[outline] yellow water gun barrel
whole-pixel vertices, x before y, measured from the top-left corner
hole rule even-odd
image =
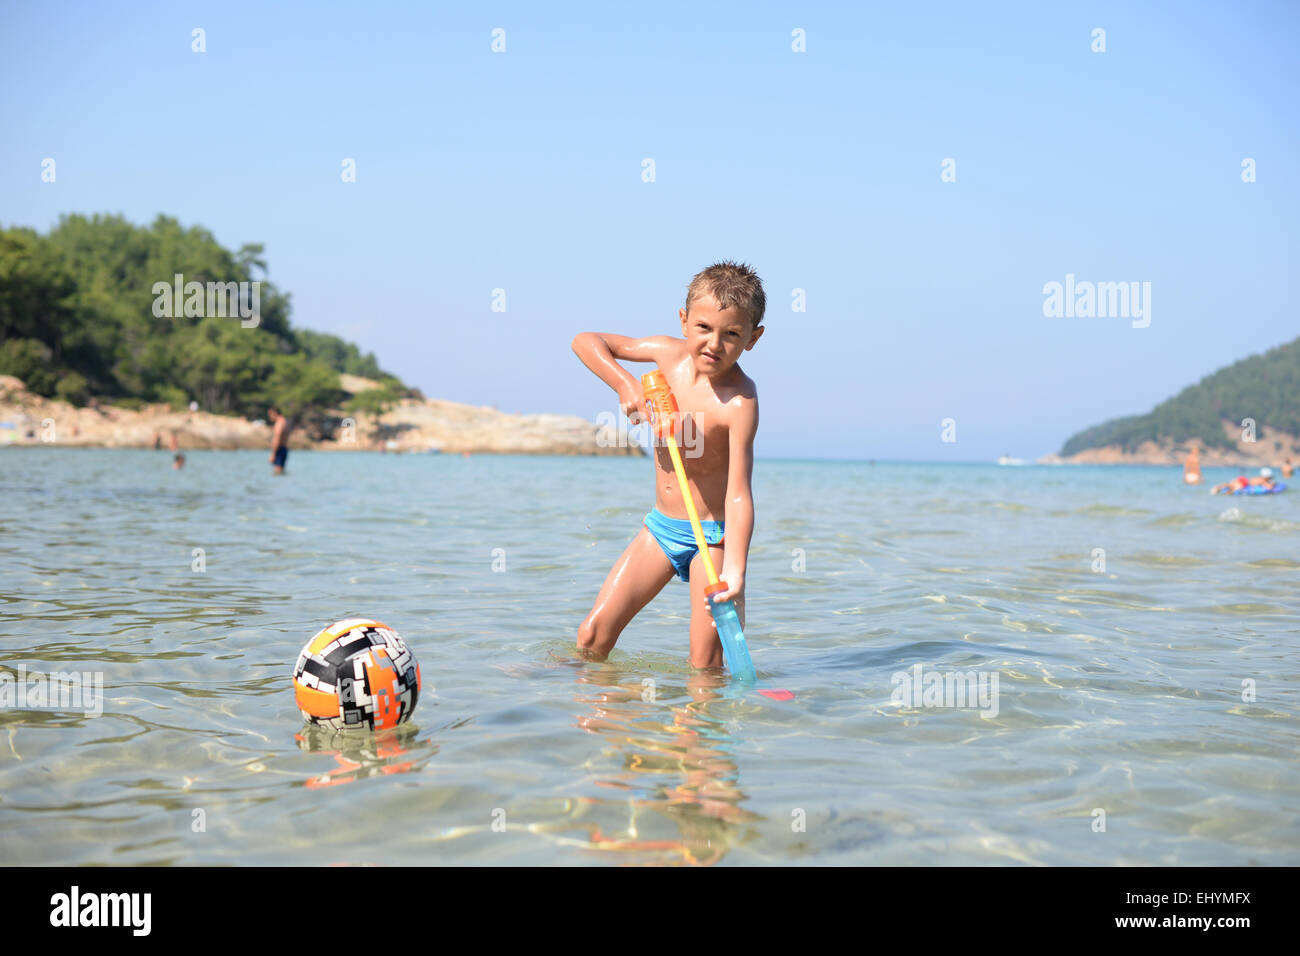
[[[662,372],[656,370],[643,375],[641,381],[647,409],[655,435],[666,442],[679,484],[682,496],[710,585],[717,584],[719,579],[711,560],[708,546],[686,477],[685,471],[675,439],[676,425],[680,415],[674,396]]]

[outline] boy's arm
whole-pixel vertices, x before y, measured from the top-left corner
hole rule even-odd
[[[639,339],[610,333],[583,332],[572,340],[572,349],[582,362],[617,393],[624,413],[631,419],[639,418],[642,396],[639,379],[621,366],[617,360],[666,363],[670,361],[680,341],[668,336],[653,336]]]
[[[572,340],[572,349],[590,370],[616,390],[627,380],[638,381],[617,363],[615,359],[639,362],[658,362],[666,359],[674,346],[679,345],[681,340],[668,336],[655,336],[636,338],[610,333],[582,332]]]
[[[752,497],[753,444],[758,424],[758,406],[755,398],[743,400],[729,429],[729,451],[728,478],[725,505],[725,543],[723,567],[719,576],[729,587],[715,597],[715,601],[723,601],[743,596],[747,559],[754,522],[754,511]]]

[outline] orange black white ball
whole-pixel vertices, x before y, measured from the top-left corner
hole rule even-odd
[[[356,618],[337,622],[314,635],[301,652],[294,669],[293,679],[296,702],[304,718],[311,723],[335,730],[356,729],[389,729],[409,720],[417,704],[421,684],[419,666],[412,652],[396,631],[375,620]]]

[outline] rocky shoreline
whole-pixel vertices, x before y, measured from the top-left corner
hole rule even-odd
[[[337,451],[370,451],[643,456],[646,452],[633,443],[619,444],[617,430],[575,416],[550,414],[514,415],[488,408],[435,399],[403,399],[383,415],[332,413],[333,436],[314,440],[298,429],[290,434],[289,448]],[[177,449],[269,449],[272,428],[264,422],[194,410],[178,411],[167,405],[148,405],[138,410],[100,404],[80,408],[60,400],[43,398],[26,390],[20,380],[0,374],[0,445],[46,445],[117,448],[168,448],[174,437]],[[344,388],[355,393],[371,386],[368,381],[345,375]]]
[[[290,433],[290,448],[336,451],[366,451],[643,456],[647,453],[633,442],[621,441],[615,427],[598,425],[577,416],[549,414],[517,415],[445,400],[407,398],[381,416],[332,412],[333,436],[313,440],[300,429]],[[30,393],[17,378],[0,374],[0,446],[52,444],[71,447],[168,448],[174,435],[178,449],[269,449],[272,428],[264,422],[194,410],[177,410],[165,404],[146,406],[138,410],[101,404],[80,407]],[[1240,429],[1225,421],[1225,434],[1235,442],[1235,448],[1201,448],[1201,467],[1255,468],[1279,465],[1287,456],[1300,463],[1300,437],[1261,427],[1252,443],[1243,440]],[[1090,448],[1071,456],[1049,455],[1036,459],[1037,464],[1064,465],[1079,464],[1183,466],[1191,445],[1166,440],[1145,442],[1131,451],[1115,445]],[[352,395],[380,384],[344,374],[340,385]]]
[[[1300,438],[1280,431],[1262,427],[1257,430],[1254,441],[1244,441],[1240,427],[1224,422],[1225,435],[1236,444],[1233,449],[1200,447],[1200,462],[1202,467],[1231,467],[1244,468],[1275,467],[1289,456],[1294,462],[1300,462]],[[1058,464],[1183,465],[1191,449],[1191,442],[1175,443],[1171,438],[1158,441],[1145,441],[1134,450],[1126,450],[1116,444],[1087,449],[1072,456],[1048,455],[1036,460],[1038,464]]]

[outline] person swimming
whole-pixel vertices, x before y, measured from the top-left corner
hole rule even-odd
[[[1276,483],[1273,478],[1272,468],[1265,467],[1260,469],[1260,476],[1249,478],[1243,474],[1228,482],[1217,485],[1212,489],[1212,494],[1228,493],[1235,494],[1250,486],[1261,486],[1272,489]]]

